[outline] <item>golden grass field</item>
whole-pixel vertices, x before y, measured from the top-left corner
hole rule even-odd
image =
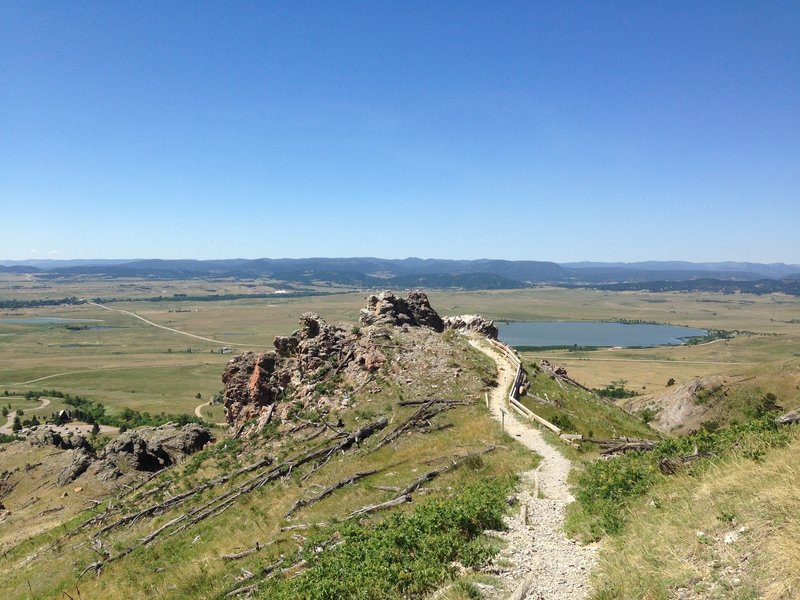
[[[86,396],[117,408],[128,406],[142,411],[193,412],[196,406],[221,389],[220,375],[231,355],[215,353],[222,345],[239,351],[271,348],[273,336],[292,332],[301,313],[314,310],[331,322],[357,322],[365,291],[303,298],[253,299],[209,302],[147,301],[111,302],[109,308],[129,311],[156,324],[217,341],[202,340],[152,326],[128,314],[86,305],[51,307],[0,312],[0,317],[51,317],[99,320],[85,330],[68,330],[63,324],[31,325],[0,323],[0,389],[18,393],[31,389],[53,388]],[[629,389],[650,392],[663,388],[670,377],[679,383],[702,375],[751,368],[800,356],[800,322],[800,299],[781,295],[758,296],[739,294],[616,292],[554,288],[537,288],[526,290],[478,292],[430,292],[431,303],[442,315],[477,313],[496,319],[531,320],[588,320],[629,319],[745,332],[733,339],[704,345],[628,350],[601,350],[590,352],[549,351],[525,354],[529,360],[545,357],[566,366],[573,377],[591,387],[601,387],[614,380],[625,380]],[[276,289],[268,282],[215,281],[86,280],[42,284],[29,277],[5,275],[0,281],[0,298],[169,296],[173,294],[252,293]],[[219,409],[206,408],[215,419],[221,416]]]

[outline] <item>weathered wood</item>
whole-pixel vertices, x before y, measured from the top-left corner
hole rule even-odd
[[[518,584],[513,593],[509,596],[508,600],[523,600],[532,586],[534,582],[535,578],[535,573],[531,573]]]
[[[711,456],[709,453],[695,453],[695,454],[679,457],[662,459],[659,463],[659,470],[665,475],[670,475],[675,474],[686,465],[697,460]]]
[[[439,476],[457,468],[471,458],[496,450],[496,446],[491,445],[481,451],[472,453],[453,459],[452,463],[440,469],[433,470],[424,474],[413,481],[400,491],[396,497],[388,501],[376,505],[368,506],[356,510],[346,517],[348,519],[399,505],[411,501],[411,494],[418,490],[421,485],[434,479]]]
[[[267,413],[265,420],[265,424],[266,424],[270,423],[273,413],[275,409],[275,403],[271,404],[270,404],[268,408]]]
[[[369,452],[374,452],[387,444],[392,442],[404,433],[414,427],[430,426],[429,418],[430,419],[437,414],[461,404],[453,404],[449,401],[437,399],[431,399],[422,404],[418,410],[400,423],[390,432],[374,447]]]
[[[258,542],[256,542],[255,546],[242,551],[237,553],[227,554],[222,555],[221,558],[224,560],[236,560],[248,556],[257,552],[266,547],[275,543],[274,540],[262,545]]]
[[[800,423],[800,411],[794,411],[781,416],[776,419],[776,423],[779,425],[787,425]]]
[[[301,508],[309,505],[321,500],[337,490],[361,479],[380,472],[376,469],[354,474],[334,483],[317,494],[309,498],[303,499],[298,499],[285,515],[285,518],[289,518],[294,512]]]
[[[252,592],[256,590],[259,584],[252,584],[250,585],[241,587],[231,591],[226,594],[226,597],[231,597],[242,594]]]
[[[462,400],[454,400],[435,398],[429,398],[431,399],[411,400],[406,400],[396,402],[397,406],[413,406],[430,404],[435,403],[439,403],[454,406],[470,405],[474,403]]]
[[[376,421],[339,439],[337,443],[319,448],[281,464],[266,473],[258,475],[241,485],[184,514],[178,516],[139,540],[139,543],[107,559],[105,564],[123,557],[137,547],[149,544],[172,526],[185,522],[183,526],[172,531],[173,535],[206,518],[218,515],[232,506],[237,498],[263,486],[267,483],[290,473],[295,468],[324,456],[328,456],[347,449],[385,427],[388,423],[388,418],[382,417]],[[233,475],[222,478],[216,478],[166,502],[173,502],[179,497],[181,502],[207,488],[215,482],[230,479]],[[152,516],[152,511],[148,513],[153,507],[144,510],[114,523],[113,526],[119,526],[122,521],[129,522],[141,516]],[[250,470],[252,466],[236,471],[240,473]],[[91,565],[82,571],[81,576],[93,566]],[[104,563],[101,563],[95,568],[99,569]],[[157,507],[163,507],[163,503]]]
[[[410,494],[404,494],[385,502],[374,505],[366,506],[356,510],[346,517],[348,519],[368,514],[389,508],[391,508],[411,501],[412,499]]]
[[[644,441],[640,441],[638,442],[625,442],[612,447],[610,447],[602,451],[601,454],[605,456],[615,454],[623,453],[631,451],[650,451],[654,449],[656,444],[654,442]]]

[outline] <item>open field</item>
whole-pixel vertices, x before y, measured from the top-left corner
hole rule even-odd
[[[179,301],[110,302],[111,311],[91,304],[2,311],[0,317],[51,317],[88,320],[84,323],[30,324],[0,323],[0,392],[21,393],[33,389],[57,389],[107,403],[112,410],[128,406],[142,411],[194,413],[196,407],[222,388],[220,376],[232,354],[219,354],[221,346],[234,351],[271,349],[273,336],[291,333],[303,311],[319,312],[330,322],[356,322],[366,291],[325,296],[205,302]],[[777,295],[761,296],[669,293],[609,292],[555,288],[483,292],[431,292],[431,304],[442,314],[480,313],[495,319],[538,320],[596,320],[627,319],[750,332],[735,338],[704,345],[627,350],[601,350],[590,352],[549,351],[524,354],[530,360],[545,357],[566,366],[573,377],[591,387],[600,387],[614,380],[625,379],[629,389],[648,392],[663,388],[670,377],[679,383],[699,376],[800,357],[800,322],[800,299]],[[186,293],[206,294],[269,291],[265,283],[193,280],[187,281],[107,280],[47,283],[47,289],[30,279],[25,286],[18,276],[13,284],[6,279],[0,290],[0,298],[122,296]],[[159,325],[216,341],[210,342],[153,326],[122,311],[125,310]],[[201,412],[211,410],[210,418],[220,420],[221,408],[202,407]]]

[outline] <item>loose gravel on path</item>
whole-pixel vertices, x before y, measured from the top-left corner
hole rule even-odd
[[[488,355],[496,362],[498,370],[498,385],[490,394],[489,401],[491,416],[500,422],[503,409],[506,432],[528,448],[543,456],[539,468],[521,474],[521,484],[517,496],[519,508],[527,504],[528,526],[522,520],[522,509],[506,517],[507,531],[500,534],[508,544],[499,557],[499,564],[511,564],[511,570],[501,576],[507,584],[507,594],[528,577],[533,579],[531,587],[525,596],[525,600],[582,600],[590,594],[589,575],[596,562],[597,545],[584,546],[566,537],[563,531],[566,506],[574,500],[566,483],[571,466],[570,461],[544,440],[540,432],[532,426],[522,422],[507,406],[506,397],[516,375],[515,368],[507,359],[485,342],[470,340],[474,346]],[[534,496],[537,479],[541,498]]]

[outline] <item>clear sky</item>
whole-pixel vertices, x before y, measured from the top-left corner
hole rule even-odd
[[[57,258],[192,258],[350,256],[583,260],[740,260],[800,263],[800,3],[793,1],[504,2],[500,1],[321,2],[38,2],[0,0],[0,259]]]

